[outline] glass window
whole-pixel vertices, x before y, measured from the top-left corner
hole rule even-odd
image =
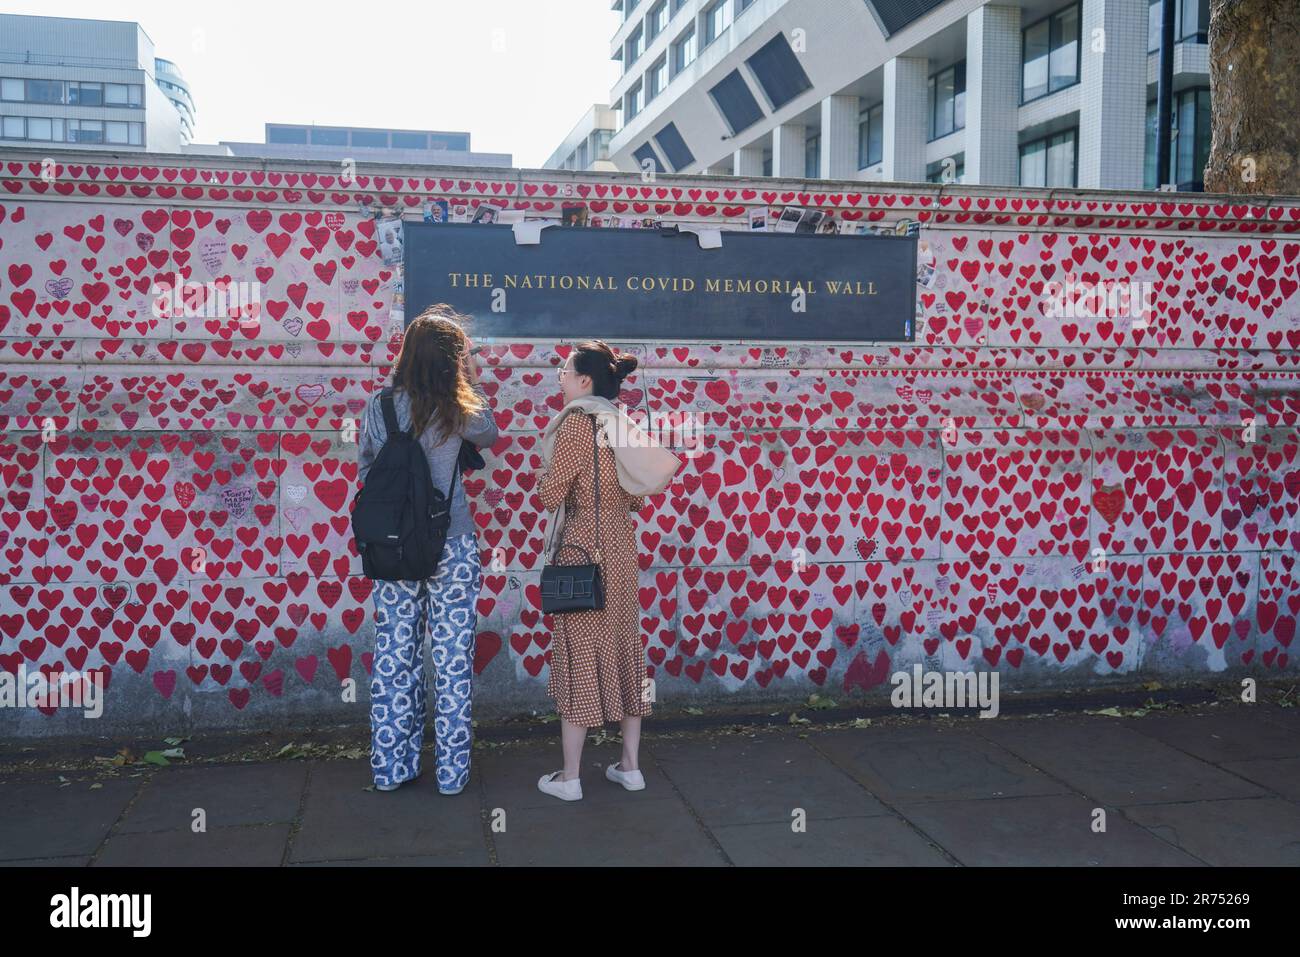
[[[667,172],[648,141],[632,153],[639,170],[652,170],[656,172]]]
[[[1073,84],[1078,80],[1079,42],[1079,7],[1072,6],[1053,16],[1051,20],[1052,32],[1052,47],[1050,55],[1050,88],[1052,92]]]
[[[131,84],[129,87],[129,95],[128,102],[130,106],[137,107],[142,106],[143,98],[143,87],[139,84]],[[181,91],[183,96],[185,91]],[[185,96],[186,100],[189,97]]]
[[[23,101],[25,97],[23,80],[14,78],[4,78],[0,80],[0,99],[11,101]]]
[[[813,86],[811,82],[783,33],[778,32],[775,36],[746,59],[756,79],[766,95],[773,110],[779,109]]]
[[[1050,49],[1050,21],[1044,20],[1023,31],[1023,62],[1022,101],[1027,102],[1048,93],[1048,64]]]
[[[1175,99],[1178,136],[1174,139],[1176,170],[1175,182],[1182,186],[1192,186],[1197,189],[1202,188],[1204,170],[1208,160],[1210,137],[1210,97],[1208,89],[1182,91]]]
[[[859,168],[865,168],[881,162],[883,153],[883,102],[867,109],[860,114],[859,133]]]
[[[631,33],[626,42],[625,70],[644,52],[643,33],[642,27],[638,25]]]
[[[1046,169],[1047,185],[1052,186],[1073,187],[1075,183],[1075,132],[1071,130],[1049,138],[1046,159]]]
[[[428,139],[427,134],[410,132],[395,132],[391,133],[391,144],[393,148],[410,149],[426,149],[428,145]]]
[[[389,144],[389,133],[382,131],[352,130],[351,135],[351,145],[356,147],[377,148],[387,148]]]
[[[1022,52],[1022,102],[1027,102],[1078,82],[1079,42],[1079,6],[1072,5],[1030,26],[1023,31]]]
[[[117,106],[126,106],[128,103],[128,88],[126,84],[107,83],[104,87],[104,101],[106,105]]]
[[[729,27],[732,21],[732,6],[730,0],[722,0],[704,12],[705,29],[704,34],[704,47],[711,43]]]
[[[69,103],[85,106],[103,106],[103,85],[99,83],[78,82],[69,84]]]
[[[1208,8],[1209,0],[1176,0],[1177,6],[1174,16],[1174,33],[1175,43],[1188,42],[1206,43],[1208,39],[1209,13]],[[1149,0],[1148,17],[1148,52],[1155,52],[1159,50],[1161,37],[1163,4],[1162,0]]]
[[[7,139],[25,139],[24,117],[19,117],[5,116],[0,127],[0,133]]]
[[[773,160],[771,149],[765,149],[763,153],[762,170],[762,175],[769,177],[772,175]]]
[[[1145,131],[1144,184],[1146,189],[1156,189],[1158,185],[1155,174],[1156,158],[1157,104],[1155,100],[1149,100],[1147,104]]]
[[[26,85],[26,102],[43,103],[63,103],[63,82],[56,80],[27,80]],[[72,102],[70,89],[69,103]],[[75,84],[69,84],[70,88]]]
[[[1169,169],[1157,181],[1156,166],[1157,100],[1148,100],[1147,113],[1144,173],[1144,184],[1147,189],[1157,189],[1165,183],[1172,183],[1183,189],[1202,190],[1204,169],[1208,161],[1211,133],[1210,92],[1208,88],[1194,88],[1174,94],[1171,112],[1171,152]]]
[[[307,144],[307,129],[298,127],[286,127],[270,126],[267,131],[267,139],[270,144]]]
[[[348,146],[348,130],[340,129],[312,128],[310,132],[310,140],[313,145]]]
[[[818,132],[807,137],[805,141],[805,178],[818,178],[820,169],[820,136]]]
[[[649,90],[648,99],[652,99],[668,85],[668,69],[666,57],[661,57],[651,68],[648,74],[649,80]]]
[[[103,125],[101,121],[85,120],[68,120],[69,130],[69,141],[74,142],[98,144],[103,142]]]
[[[1180,14],[1175,27],[1175,35],[1179,41],[1192,41],[1205,43],[1207,39],[1209,18],[1208,6],[1209,0],[1180,0]]]
[[[29,117],[27,120],[27,139],[49,141],[53,139],[53,124],[51,118],[45,118]]]
[[[115,144],[128,144],[128,124],[124,121],[109,121],[105,123],[105,142]]]
[[[724,79],[710,89],[710,94],[729,126],[733,134],[739,133],[762,118],[762,111],[738,69],[733,69]]]
[[[651,9],[647,19],[646,24],[648,32],[648,40],[652,40],[667,27],[669,17],[667,4],[666,0],[662,0]]]
[[[693,24],[681,38],[674,42],[672,71],[675,75],[691,63],[696,58],[696,33]]]
[[[942,184],[947,183],[964,183],[964,151],[951,157],[928,164],[926,168],[926,181],[930,183]]]
[[[964,128],[965,78],[965,62],[962,61],[930,78],[929,89],[930,116],[929,121],[929,138],[933,140]]]
[[[626,113],[629,120],[640,112],[643,106],[643,90],[641,82],[637,82],[634,86],[629,89],[626,95]]]
[[[670,123],[656,134],[655,139],[663,154],[675,171],[679,171],[694,162],[694,157],[674,123]]]
[[[1075,186],[1076,154],[1076,131],[1071,129],[1024,144],[1020,147],[1020,185],[1031,187],[1071,187]]]
[[[132,122],[129,124],[130,130],[130,145],[142,145],[143,124],[138,122]]]

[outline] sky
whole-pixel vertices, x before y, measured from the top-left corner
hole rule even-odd
[[[263,142],[265,122],[469,131],[474,151],[511,153],[516,167],[540,167],[594,102],[605,103],[619,71],[608,50],[619,19],[607,0],[452,0],[290,3],[285,0],[226,0],[203,4],[180,0],[44,0],[40,2],[6,2],[7,13],[139,22],[155,44],[155,54],[178,64],[193,93],[197,112],[194,142],[213,143],[222,140]]]

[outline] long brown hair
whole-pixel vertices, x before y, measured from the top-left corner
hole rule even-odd
[[[442,303],[430,307],[407,324],[393,375],[393,387],[402,389],[408,396],[414,435],[419,437],[430,424],[436,426],[444,440],[462,431],[468,418],[485,407],[470,382],[463,362],[470,343],[463,329],[469,318]]]

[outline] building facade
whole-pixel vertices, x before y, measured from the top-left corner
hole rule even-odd
[[[440,131],[269,123],[265,127],[265,143],[219,141],[228,155],[286,159],[346,160],[434,165],[471,165],[491,167],[508,167],[512,165],[512,154],[472,152],[470,144],[470,133],[461,131]]]
[[[0,14],[0,143],[11,145],[144,150],[155,152],[181,151],[192,139],[195,106],[188,87],[175,63],[154,56],[154,44],[139,23]]]
[[[606,104],[593,104],[541,168],[587,171],[612,171],[618,169],[609,158],[609,144],[618,126],[618,111]]]
[[[620,126],[610,142],[610,157],[619,169],[859,180],[954,182],[1008,186],[1150,189],[1169,183],[1179,189],[1199,189],[1210,142],[1207,0],[1176,0],[1173,149],[1170,168],[1157,177],[1155,166],[1155,105],[1162,0],[613,0],[621,21],[611,43],[611,55],[623,68],[610,99],[620,110]]]

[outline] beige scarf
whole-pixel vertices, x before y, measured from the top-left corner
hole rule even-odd
[[[682,462],[675,454],[664,448],[631,419],[623,408],[600,396],[590,395],[571,400],[549,423],[543,433],[540,452],[544,466],[549,467],[553,457],[556,433],[565,416],[571,412],[595,414],[605,444],[609,445],[614,453],[619,484],[629,494],[637,496],[655,495],[667,488]],[[565,507],[561,502],[548,529],[544,554],[550,555],[555,530],[563,525]]]

